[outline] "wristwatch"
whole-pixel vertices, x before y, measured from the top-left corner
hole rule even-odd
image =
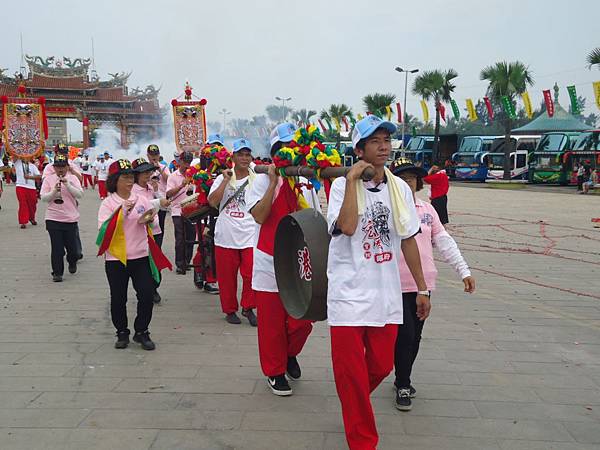
[[[430,297],[430,291],[426,290],[422,290],[424,291],[418,291],[417,294],[419,295],[423,295],[429,297]]]

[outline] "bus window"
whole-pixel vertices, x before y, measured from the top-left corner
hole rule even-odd
[[[562,149],[567,140],[567,136],[560,134],[548,134],[543,137],[538,146],[537,151],[558,151]]]
[[[516,150],[524,150],[531,151],[535,150],[536,145],[538,140],[534,139],[522,139],[518,141]]]
[[[521,168],[526,166],[526,154],[517,154],[517,161],[516,168]]]

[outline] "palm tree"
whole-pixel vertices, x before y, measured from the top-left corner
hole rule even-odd
[[[496,103],[500,103],[503,96],[507,96],[513,107],[515,104],[516,96],[524,93],[528,86],[533,86],[533,78],[532,73],[526,65],[519,61],[510,62],[502,61],[494,64],[483,69],[480,74],[480,79],[488,81],[487,95]],[[510,158],[511,149],[510,136],[513,123],[511,117],[507,114],[502,114],[504,117],[503,123],[505,132],[505,137],[504,150],[505,154],[504,163],[504,173],[503,178],[509,181],[511,177]]]
[[[592,69],[591,68],[592,66],[597,65],[600,70],[600,47],[594,49],[588,54],[587,58],[588,68]]]
[[[343,123],[345,117],[352,118],[353,114],[351,108],[345,104],[334,104],[330,105],[328,109],[324,109],[320,114],[320,118],[328,120],[335,123]],[[341,139],[341,129],[335,131],[336,141],[339,149],[339,143]]]
[[[451,94],[454,90],[456,86],[452,82],[459,74],[453,69],[449,69],[445,71],[435,70],[425,71],[415,78],[412,89],[413,94],[420,96],[424,101],[433,100],[435,105],[435,116],[434,143],[432,151],[432,161],[438,164],[440,123],[440,105],[442,101],[447,102],[451,101]]]
[[[390,93],[384,94],[377,93],[366,95],[362,100],[364,105],[367,111],[371,113],[376,115],[381,116],[385,113],[386,107],[394,103],[396,99],[395,95]]]
[[[303,108],[301,109],[293,112],[292,116],[293,118],[299,125],[304,126],[308,126],[311,117],[316,115],[317,111],[312,110],[308,110]]]

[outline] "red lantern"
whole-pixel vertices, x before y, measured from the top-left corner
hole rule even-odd
[[[177,107],[178,103],[177,99],[173,99],[171,102],[171,105],[175,107],[176,105]]]
[[[200,105],[205,105],[207,104],[207,100],[203,98],[203,99],[200,100]]]

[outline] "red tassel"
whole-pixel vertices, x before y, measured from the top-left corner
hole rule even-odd
[[[494,119],[494,115],[491,103],[489,98],[487,96],[483,98],[488,114],[489,119],[492,120]]]
[[[543,93],[545,103],[548,116],[551,118],[554,114],[554,105],[552,97],[550,90],[544,90]]]
[[[45,139],[48,139],[48,123],[46,113],[45,102],[45,98],[41,96],[38,100],[39,105],[40,103],[42,117],[43,129],[45,137]]]
[[[438,110],[440,113],[441,118],[446,122],[445,110],[445,106],[440,102],[439,104],[438,102]]]
[[[326,132],[326,130],[325,126],[320,118],[319,120],[318,118],[318,122],[324,133]]]
[[[399,102],[396,103],[396,104],[398,119],[398,123],[402,123],[403,122],[403,118],[402,113],[401,106]]]

